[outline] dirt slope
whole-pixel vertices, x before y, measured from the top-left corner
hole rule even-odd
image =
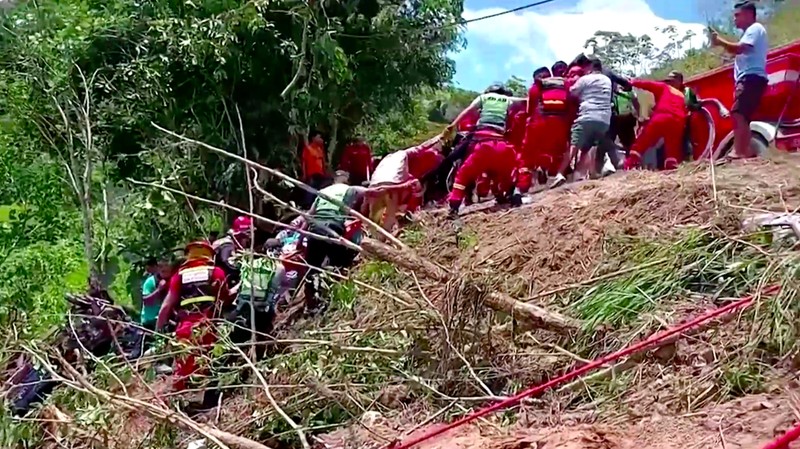
[[[699,449],[723,447],[729,449],[758,449],[788,429],[797,418],[797,390],[787,390],[775,395],[752,395],[724,404],[682,416],[666,416],[658,415],[617,423],[595,424],[579,423],[583,417],[574,415],[547,416],[527,423],[503,428],[483,424],[471,425],[452,430],[419,445],[414,449],[538,449],[542,448],[575,449]],[[331,449],[380,448],[406,432],[414,424],[373,416],[364,416],[361,423],[322,437],[320,447]],[[405,438],[422,435],[439,424],[415,431]],[[545,421],[557,422],[548,425]]]
[[[794,158],[784,157],[779,160],[766,160],[742,162],[716,168],[713,178],[707,164],[682,166],[680,170],[670,173],[639,171],[618,174],[602,180],[586,182],[534,195],[534,203],[515,210],[498,210],[494,208],[462,215],[465,233],[471,233],[478,242],[472,251],[460,252],[453,248],[454,237],[451,224],[442,219],[442,213],[422,217],[426,240],[417,246],[428,255],[446,266],[452,262],[459,269],[502,270],[507,273],[524,277],[529,291],[542,290],[568,282],[578,282],[588,278],[597,270],[603,250],[603,237],[613,234],[644,235],[663,235],[678,227],[714,224],[730,230],[738,230],[740,218],[764,210],[792,210],[800,204],[800,167]]]

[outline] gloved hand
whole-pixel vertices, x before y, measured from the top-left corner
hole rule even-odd
[[[629,156],[625,159],[623,167],[626,171],[638,168],[639,164],[639,161],[635,158]]]

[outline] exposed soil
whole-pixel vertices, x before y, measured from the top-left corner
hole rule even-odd
[[[547,416],[547,420],[558,420],[558,424],[541,426],[541,419],[500,429],[484,424],[470,425],[450,431],[414,447],[416,449],[529,449],[557,448],[562,449],[702,449],[707,448],[758,449],[788,429],[797,418],[797,390],[787,390],[777,395],[753,395],[684,416],[663,416],[658,414],[642,419],[634,419],[618,424],[581,424],[569,415]],[[382,448],[413,425],[372,415],[363,417],[362,423],[324,436],[319,447],[331,449]],[[431,430],[432,426],[414,432],[406,438],[423,434]]]
[[[579,282],[595,275],[600,265],[605,236],[614,235],[665,236],[679,227],[715,224],[724,230],[738,230],[741,218],[764,211],[794,211],[800,204],[800,168],[797,159],[786,157],[778,161],[763,160],[742,162],[716,167],[713,179],[708,164],[691,164],[671,173],[643,171],[620,173],[602,180],[589,181],[535,194],[533,203],[512,211],[478,204],[461,214],[464,227],[460,234],[471,234],[478,244],[470,251],[459,251],[451,223],[444,220],[441,212],[423,214],[422,221],[427,240],[418,247],[428,256],[445,266],[454,265],[459,269],[500,270],[524,279],[528,293],[545,290],[567,283]]]

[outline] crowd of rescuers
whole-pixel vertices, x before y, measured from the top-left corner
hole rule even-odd
[[[375,158],[368,144],[359,137],[346,144],[337,169],[331,177],[322,133],[313,132],[302,142],[300,179],[321,193],[305,195],[298,205],[307,212],[284,219],[288,226],[266,234],[249,216],[237,216],[224,235],[188,243],[179,262],[151,261],[142,291],[141,325],[161,333],[172,324],[176,338],[195,348],[175,358],[174,388],[185,389],[192,376],[208,368],[197,361],[218,340],[216,321],[223,318],[236,324],[230,338],[239,345],[251,339],[251,327],[257,331],[258,355],[263,358],[278,308],[301,286],[305,316],[312,318],[326,309],[328,301],[320,268],[345,270],[355,262],[357,251],[327,239],[317,239],[302,232],[343,239],[358,245],[363,237],[362,224],[353,211],[369,217],[389,232],[395,232],[400,223],[398,218],[418,209],[429,199],[444,199],[449,207],[448,218],[458,217],[459,208],[473,189],[479,198],[492,193],[497,203],[520,206],[523,198],[536,184],[552,189],[571,180],[605,176],[620,169],[628,170],[647,165],[670,171],[687,158],[688,112],[699,109],[697,97],[683,85],[683,75],[674,71],[661,80],[626,79],[605,68],[597,58],[581,54],[568,64],[562,61],[536,69],[526,98],[517,98],[501,83],[488,87],[438,135],[418,145]],[[642,120],[634,87],[652,93],[656,103],[647,120]],[[663,160],[653,163],[646,159],[663,142]]]

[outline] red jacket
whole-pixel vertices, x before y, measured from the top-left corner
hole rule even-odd
[[[527,118],[527,106],[525,102],[520,101],[515,103],[510,106],[507,117],[506,134],[506,140],[515,147],[518,152],[521,148],[525,134],[525,129]]]
[[[678,118],[685,119],[687,114],[683,92],[663,82],[634,79],[630,82],[634,87],[649,91],[654,95],[655,100],[655,104],[652,114],[668,114]]]
[[[421,179],[440,165],[444,158],[439,149],[438,144],[427,148],[424,147],[408,150],[408,166],[409,174],[417,179]]]
[[[339,165],[339,169],[346,171],[352,175],[365,179],[367,179],[370,172],[371,174],[372,155],[370,147],[366,143],[360,142],[354,142],[346,146],[343,151]]]
[[[462,132],[467,131],[471,131],[476,125],[480,117],[480,112],[477,110],[470,110],[462,119],[457,126],[458,131]]]

